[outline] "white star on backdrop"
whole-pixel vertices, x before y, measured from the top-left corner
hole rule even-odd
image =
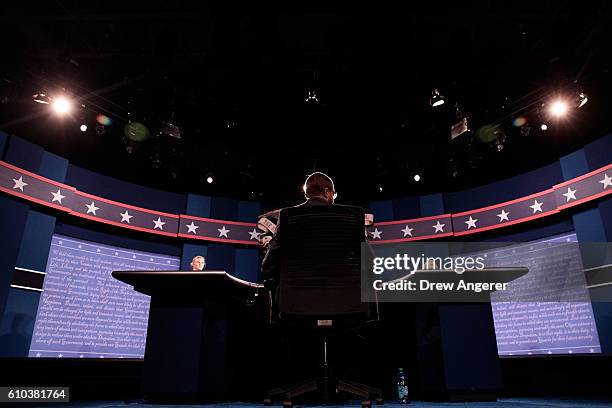
[[[508,216],[510,213],[511,212],[506,212],[503,208],[502,211],[498,214],[497,215],[500,219],[499,223],[500,222],[504,221],[509,221]]]
[[[200,227],[197,225],[192,221],[191,224],[187,224],[186,226],[188,230],[187,233],[191,233],[195,234],[197,233],[196,230]]]
[[[87,210],[86,214],[93,213],[93,215],[97,215],[96,212],[99,208],[100,207],[96,207],[94,201],[92,201],[91,204],[86,204]]]
[[[159,216],[157,220],[153,220],[154,225],[154,229],[160,228],[158,229],[163,230],[163,225],[167,222],[162,222],[160,217]]]
[[[29,184],[24,182],[22,176],[20,176],[19,179],[14,179],[12,180],[16,183],[15,184],[13,187],[13,189],[19,189],[23,192],[24,191],[23,187],[27,186]]]
[[[434,233],[443,232],[443,227],[444,229],[445,224],[442,223],[438,220],[436,224],[432,226],[435,230]]]
[[[379,231],[376,227],[375,230],[371,232],[372,238],[375,239],[381,239],[381,237],[382,231]]]
[[[571,198],[572,199],[576,200],[575,194],[577,190],[573,190],[569,187],[568,186],[567,192],[563,194],[562,195],[566,197],[566,202],[569,202]]]
[[[476,228],[476,223],[478,220],[479,219],[474,219],[470,216],[468,220],[464,221],[467,225],[467,229],[474,228]]]
[[[534,204],[530,206],[529,207],[533,209],[533,212],[534,214],[539,211],[540,212],[542,212],[542,208],[541,207],[543,203],[544,202],[539,202],[536,200],[534,200]]]
[[[412,234],[413,228],[409,228],[409,227],[407,224],[404,229],[400,230],[403,232],[404,236],[404,237],[409,236],[413,237],[412,236]]]
[[[259,232],[258,233],[256,228],[254,228],[252,232],[251,230],[249,233],[250,237],[250,240],[258,240],[259,238],[260,233]]]
[[[603,184],[603,189],[605,190],[608,186],[612,186],[612,177],[609,177],[606,172],[606,174],[604,174],[604,179],[600,180],[599,182]]]
[[[56,201],[62,204],[62,199],[66,197],[65,196],[61,194],[61,190],[59,188],[57,192],[51,192],[51,193],[53,196],[53,198],[51,202],[55,202]]]
[[[228,233],[231,231],[227,229],[223,225],[221,229],[218,229],[219,233],[219,237],[223,237],[228,238]]]
[[[127,222],[129,225],[130,223],[130,219],[134,217],[133,216],[129,214],[128,210],[126,210],[125,213],[120,213],[122,220],[121,218],[121,222]]]

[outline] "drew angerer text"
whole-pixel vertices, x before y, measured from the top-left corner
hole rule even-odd
[[[379,291],[470,291],[478,293],[484,291],[499,291],[506,290],[508,283],[494,282],[466,282],[462,279],[457,282],[431,282],[425,279],[421,279],[417,281],[404,279],[394,281],[384,282],[381,280],[373,280],[373,286],[374,290]]]

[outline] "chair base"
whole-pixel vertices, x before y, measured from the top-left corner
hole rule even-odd
[[[264,402],[265,405],[272,405],[274,399],[280,397],[283,402],[283,407],[289,408],[293,406],[293,398],[312,392],[317,391],[324,404],[337,403],[341,392],[349,394],[362,400],[362,407],[371,407],[372,402],[379,405],[384,403],[381,390],[367,385],[339,378],[337,379],[329,377],[319,377],[302,381],[283,388],[276,388],[268,391],[268,395]]]

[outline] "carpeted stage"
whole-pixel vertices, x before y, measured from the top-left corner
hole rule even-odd
[[[496,402],[452,403],[438,403],[414,401],[409,405],[403,405],[392,402],[388,402],[383,405],[375,405],[375,407],[400,408],[398,407],[430,408],[445,407],[460,408],[464,407],[475,408],[497,407],[500,408],[575,408],[582,407],[589,408],[612,407],[612,400],[590,400],[568,399],[544,398],[510,398],[506,399],[500,399]],[[62,407],[79,408],[124,408],[128,407],[141,408],[188,408],[195,407],[218,408],[248,408],[263,407],[263,404],[238,402],[215,403],[198,405],[175,405],[129,404],[119,401],[89,401],[87,402],[72,402],[68,404],[61,404]],[[309,407],[313,408],[320,407],[332,408],[345,407],[360,407],[359,401],[355,401],[344,405],[307,405],[296,404],[296,407]],[[53,404],[44,404],[44,407],[61,406]],[[19,404],[25,406],[33,407],[38,405]],[[273,405],[276,407],[282,406],[280,405]]]

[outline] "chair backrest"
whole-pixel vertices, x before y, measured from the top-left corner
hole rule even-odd
[[[294,207],[282,210],[280,216],[280,232],[281,260],[279,298],[279,309],[282,320],[291,315],[312,316],[312,317],[341,316],[361,314],[366,315],[368,311],[368,304],[361,301],[361,244],[365,241],[364,226],[364,211],[360,207],[332,205]]]

